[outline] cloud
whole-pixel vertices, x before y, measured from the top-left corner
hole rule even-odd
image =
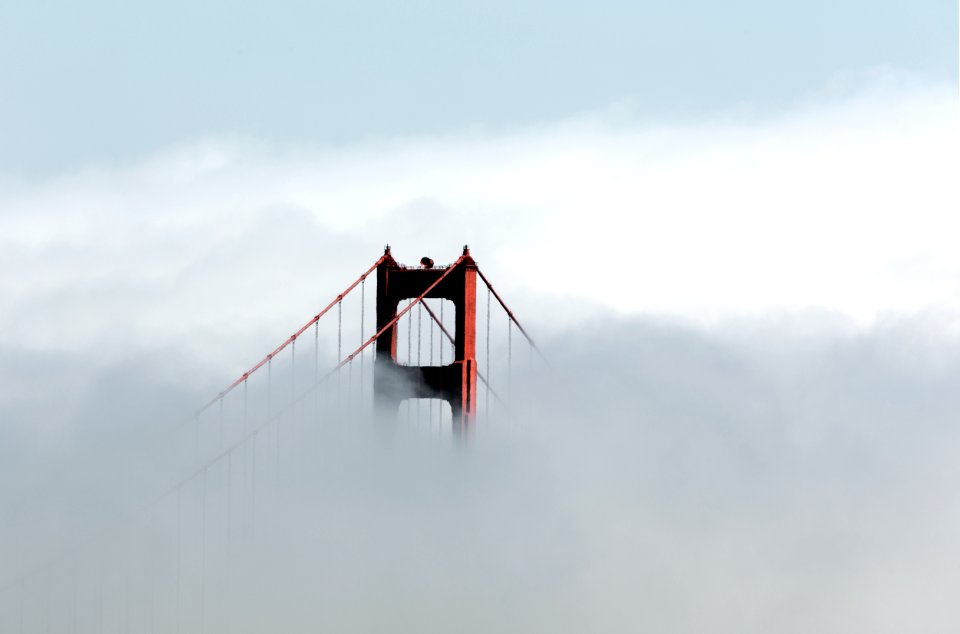
[[[657,127],[601,114],[512,133],[378,141],[337,148],[270,148],[247,142],[211,142],[167,152],[139,165],[94,168],[48,180],[9,182],[0,190],[1,296],[7,308],[0,319],[2,340],[35,347],[98,339],[179,338],[190,331],[227,329],[241,315],[275,332],[306,315],[391,241],[400,257],[414,261],[427,251],[439,261],[454,260],[462,243],[472,243],[475,256],[512,294],[625,312],[666,313],[688,318],[717,317],[780,308],[833,310],[866,324],[885,311],[916,311],[932,305],[956,307],[957,259],[949,237],[958,196],[952,179],[958,168],[955,85],[933,85],[863,94],[845,101],[813,104],[781,117],[762,120],[723,119],[682,127]],[[59,328],[68,312],[72,327]]]
[[[176,468],[132,459],[149,453],[137,438],[161,438],[172,432],[153,402],[172,394],[143,367],[128,364],[96,382],[108,389],[90,394],[96,409],[77,412],[77,433],[54,463],[81,462],[84,455],[104,464],[63,474],[18,494],[36,496],[2,541],[39,553],[43,522],[58,522],[61,534],[87,534],[107,522],[108,535],[26,583],[28,630],[71,624],[71,596],[78,597],[80,632],[103,619],[108,632],[129,620],[133,627],[200,631],[258,631],[277,624],[290,631],[557,631],[618,631],[648,628],[679,632],[850,631],[901,631],[922,619],[925,631],[950,632],[960,619],[947,588],[955,587],[956,479],[955,381],[960,355],[956,341],[934,355],[915,343],[930,327],[920,319],[862,332],[795,337],[778,330],[746,342],[728,329],[695,329],[664,321],[628,318],[609,321],[603,330],[567,332],[544,343],[553,366],[549,372],[516,372],[511,417],[483,423],[468,448],[403,422],[311,417],[311,407],[263,428],[259,436],[145,511],[117,524],[117,513],[134,499],[131,489],[151,490]],[[216,416],[201,424],[200,454],[216,454]],[[227,443],[249,424],[230,414],[225,421]],[[187,465],[195,464],[192,430],[181,441]],[[17,594],[5,593],[0,614],[13,618]],[[237,412],[237,393],[226,412]]]
[[[51,180],[6,182],[0,188],[0,415],[0,503],[14,520],[0,527],[0,558],[10,570],[30,570],[59,546],[111,528],[83,549],[0,594],[0,631],[25,618],[25,631],[133,627],[165,631],[264,631],[605,631],[740,632],[953,631],[960,617],[947,590],[956,586],[956,431],[956,258],[948,216],[956,207],[956,94],[953,86],[920,86],[805,108],[770,120],[723,119],[685,127],[652,127],[604,113],[510,134],[386,140],[340,148],[286,149],[219,141],[173,150],[139,165],[93,168]],[[376,258],[388,240],[401,260],[453,261],[464,241],[546,349],[553,368],[534,372],[517,345],[512,416],[481,427],[468,449],[408,424],[384,436],[384,421],[309,419],[311,402],[141,514],[127,512],[251,429],[263,414],[311,381],[314,340],[302,341],[295,372],[288,354],[271,366],[269,402],[262,372],[250,386],[249,417],[241,416],[242,392],[231,394],[222,423],[213,409],[197,425],[190,412],[299,326]],[[318,366],[331,360],[337,331],[317,331]],[[361,340],[355,318],[341,332],[348,346]],[[506,368],[493,366],[490,378],[501,388]],[[494,351],[506,346],[503,329],[495,330]]]

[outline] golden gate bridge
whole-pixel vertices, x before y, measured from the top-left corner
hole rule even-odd
[[[293,485],[311,459],[311,447],[325,440],[325,425],[363,424],[463,441],[478,430],[509,418],[512,379],[519,366],[545,360],[543,354],[466,248],[454,263],[438,266],[425,256],[416,267],[397,263],[387,245],[382,256],[302,326],[170,432],[177,454],[169,484],[118,520],[34,567],[21,572],[0,568],[0,633],[226,632],[259,631],[237,618],[230,606],[243,601],[243,550],[269,533],[271,506],[286,485]],[[376,288],[369,302],[368,282]]]

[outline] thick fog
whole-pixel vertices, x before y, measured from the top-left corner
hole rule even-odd
[[[665,130],[593,119],[501,139],[443,139],[295,155],[225,147],[191,148],[140,166],[98,169],[48,182],[5,182],[0,190],[0,299],[0,632],[845,632],[956,632],[960,513],[957,464],[960,358],[955,284],[958,264],[946,218],[957,202],[955,93],[935,87],[812,106],[784,120]],[[464,242],[544,350],[543,364],[513,330],[511,382],[504,367],[505,317],[494,311],[491,380],[497,392],[466,437],[451,435],[447,419],[425,423],[403,408],[395,419],[373,419],[362,398],[369,395],[370,354],[339,383],[284,409],[336,356],[336,330],[320,330],[274,368],[267,398],[262,371],[248,388],[196,418],[193,412],[293,332],[378,258],[386,241],[402,261],[453,262]],[[362,340],[355,318],[344,330],[350,352]],[[336,404],[344,388],[362,405]]]
[[[919,318],[853,335],[786,336],[759,324],[754,337],[724,330],[700,331],[635,318],[559,335],[546,345],[552,366],[515,377],[512,408],[464,443],[395,421],[329,417],[284,422],[281,454],[273,457],[273,431],[264,431],[251,477],[250,450],[235,453],[229,477],[223,463],[145,511],[136,495],[153,498],[166,475],[143,468],[157,463],[149,437],[170,434],[169,420],[192,405],[192,386],[165,382],[137,363],[105,371],[67,423],[75,432],[60,440],[4,437],[4,560],[25,567],[69,550],[5,595],[5,631],[13,631],[21,592],[25,593],[28,631],[175,631],[260,631],[615,631],[630,630],[751,632],[952,631],[960,618],[950,589],[958,583],[957,427],[960,345],[931,337],[930,324]],[[228,476],[232,484],[229,516],[224,496]]]

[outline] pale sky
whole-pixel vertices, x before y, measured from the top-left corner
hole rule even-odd
[[[126,163],[175,145],[234,135],[288,145],[343,144],[363,139],[455,133],[468,129],[512,129],[618,106],[640,120],[656,123],[698,120],[720,111],[769,112],[789,108],[813,93],[855,89],[874,69],[888,69],[926,82],[957,81],[957,3],[950,0],[843,0],[773,3],[757,0],[729,3],[688,0],[664,3],[624,2],[263,2],[176,1],[162,3],[17,1],[0,2],[0,171],[15,174],[69,171],[91,163]]]

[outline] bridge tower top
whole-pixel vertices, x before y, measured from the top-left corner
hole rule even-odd
[[[410,267],[399,264],[393,257],[387,244],[383,259],[377,267],[377,330],[386,329],[376,342],[376,359],[374,381],[374,397],[381,415],[395,415],[401,401],[411,398],[437,398],[445,400],[450,404],[455,431],[463,431],[475,420],[477,404],[476,323],[476,300],[477,266],[465,244],[461,258],[451,265],[435,267],[431,258],[422,258],[420,267]],[[449,300],[455,308],[454,356],[449,364],[433,366],[402,365],[398,362],[396,318],[400,301],[414,298],[426,299],[433,298]]]

